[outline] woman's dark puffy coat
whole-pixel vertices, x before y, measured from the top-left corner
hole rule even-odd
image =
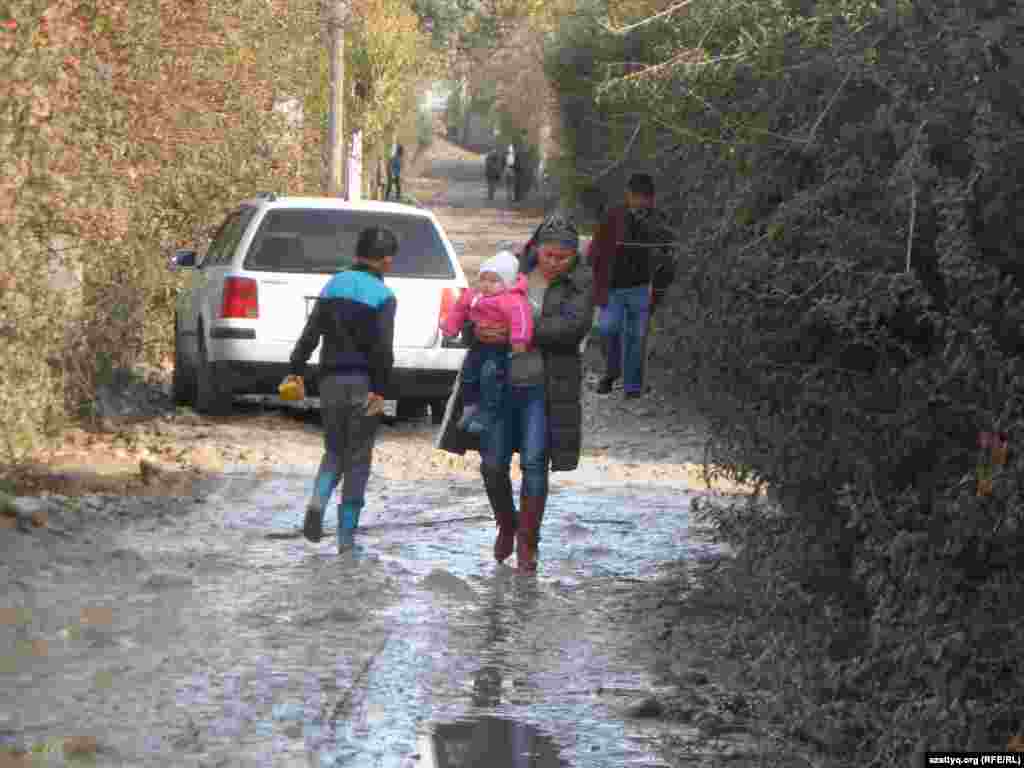
[[[541,315],[534,324],[534,345],[543,353],[549,436],[548,446],[551,471],[572,471],[578,466],[582,445],[582,408],[581,404],[582,370],[581,342],[591,329],[593,317],[592,287],[590,269],[578,257],[573,267],[550,284],[545,294]],[[462,413],[461,372],[449,401],[436,444],[439,449],[462,455],[468,450],[479,450],[479,437],[462,432],[455,427]],[[525,273],[532,269],[532,249],[527,249],[521,257],[520,271]]]

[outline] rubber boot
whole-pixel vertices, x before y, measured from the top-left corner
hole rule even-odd
[[[354,544],[354,536],[358,527],[360,514],[363,504],[359,501],[347,500],[338,505],[338,524],[337,529],[338,551],[340,553],[352,548]]]
[[[497,562],[502,563],[514,552],[518,522],[511,482],[507,473],[482,470],[485,488],[495,519],[498,531],[494,546],[494,557]]]
[[[520,525],[516,535],[517,566],[520,573],[533,573],[537,571],[538,547],[540,536],[540,530],[546,503],[546,496],[532,496],[522,495],[520,501]]]
[[[324,511],[323,507],[314,501],[310,501],[306,508],[303,529],[303,534],[308,541],[315,543],[321,541],[323,535],[322,526]]]
[[[314,481],[311,496],[306,507],[303,529],[303,533],[306,539],[315,543],[320,541],[323,536],[323,520],[324,514],[340,478],[337,463],[337,459],[333,454],[325,453],[322,459]]]

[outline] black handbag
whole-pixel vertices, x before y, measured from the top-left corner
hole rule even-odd
[[[508,379],[510,384],[517,387],[543,383],[544,365],[543,356],[539,350],[529,350],[529,351],[511,355],[508,364]]]

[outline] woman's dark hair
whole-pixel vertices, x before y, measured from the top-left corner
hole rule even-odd
[[[376,260],[396,255],[398,248],[398,242],[396,237],[390,230],[378,227],[367,227],[360,232],[355,249],[355,258],[361,260]]]
[[[631,193],[648,197],[655,197],[655,187],[653,178],[650,174],[642,173],[636,173],[631,175],[627,183],[627,188]]]

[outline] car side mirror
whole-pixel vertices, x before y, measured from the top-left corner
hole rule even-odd
[[[169,262],[169,268],[173,271],[178,269],[193,268],[196,266],[197,254],[195,250],[189,249],[178,249],[173,254]]]

